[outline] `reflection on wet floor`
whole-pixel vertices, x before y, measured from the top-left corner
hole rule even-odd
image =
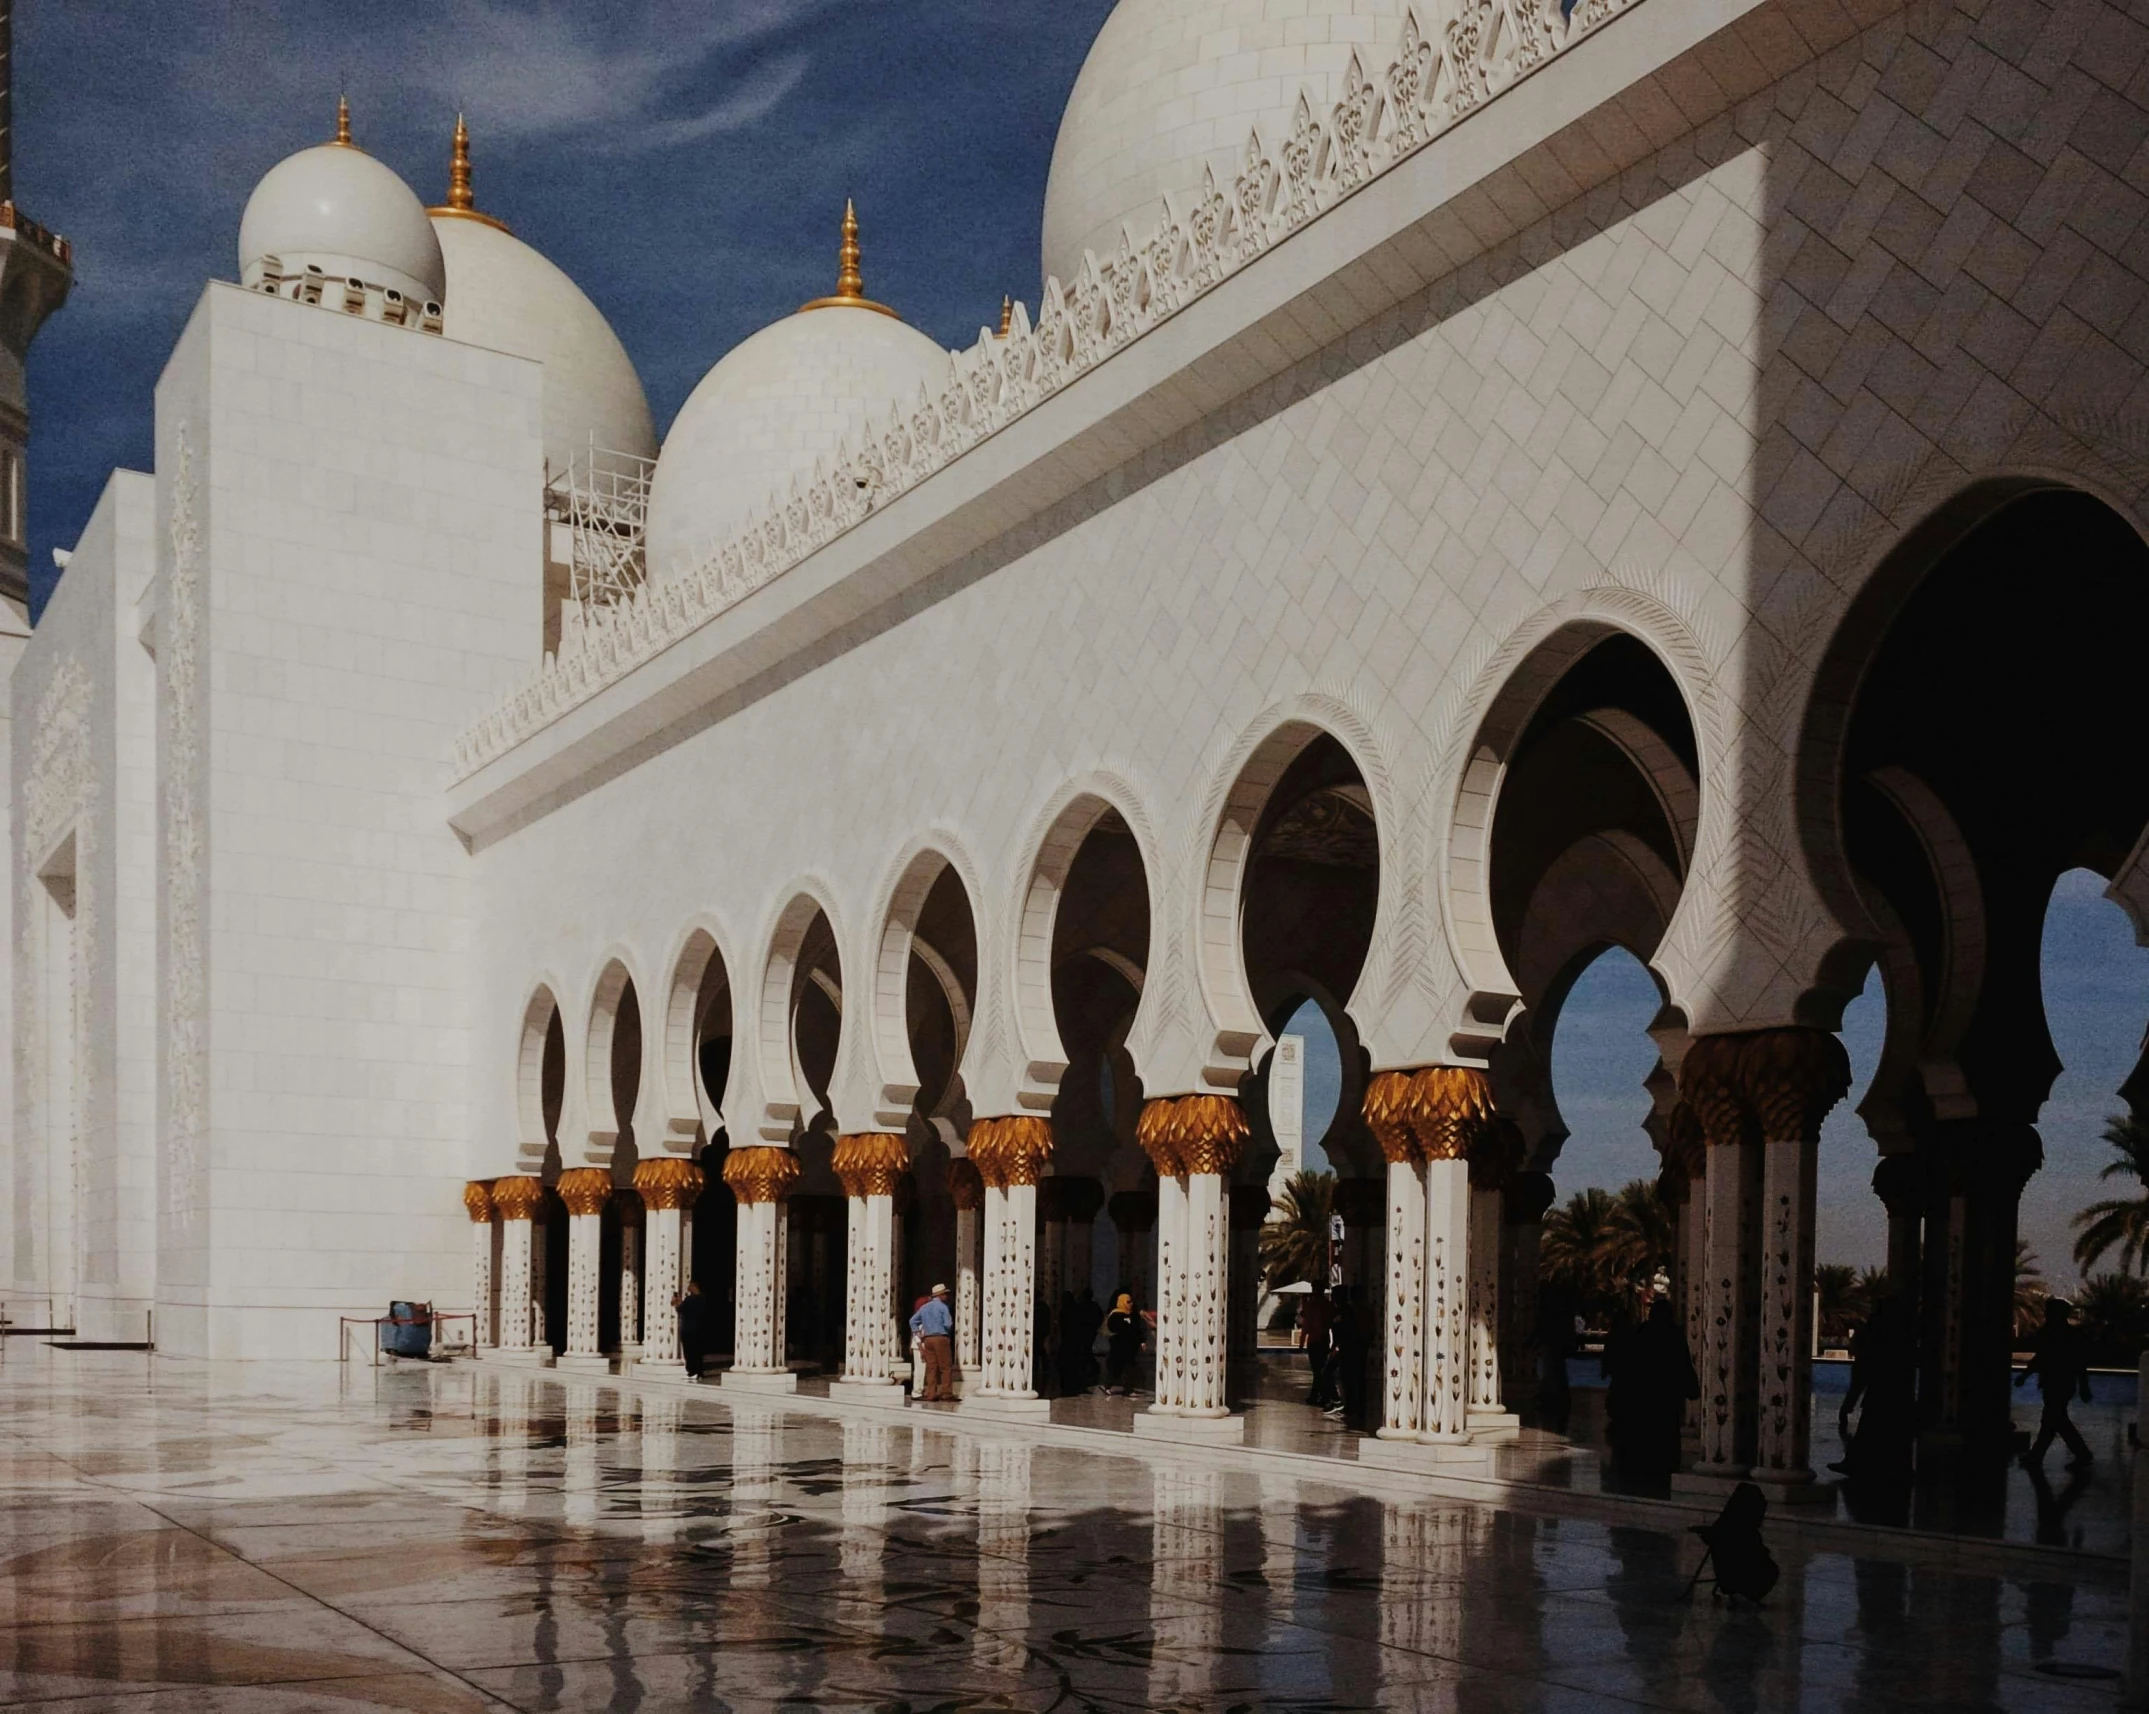
[[[1680,1597],[1699,1553],[1671,1519],[1523,1490],[1500,1502],[1357,1490],[1351,1468],[1281,1473],[1256,1454],[1035,1442],[945,1416],[854,1420],[685,1392],[636,1400],[604,1385],[515,1370],[220,1368],[112,1354],[39,1356],[13,1348],[0,1372],[2,1703],[81,1697],[117,1709],[513,1708],[1554,1709],[2111,1709],[2116,1687],[2039,1671],[2123,1664],[2125,1566],[2074,1553],[1987,1547],[1975,1563],[1915,1537],[1786,1529],[1776,1544],[1784,1581],[1758,1613]]]

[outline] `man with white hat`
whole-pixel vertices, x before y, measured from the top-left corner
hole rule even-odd
[[[921,1402],[953,1401],[952,1314],[949,1304],[949,1288],[944,1284],[935,1284],[928,1300],[915,1311],[909,1322],[910,1331],[919,1342],[925,1365],[924,1387],[917,1395]]]

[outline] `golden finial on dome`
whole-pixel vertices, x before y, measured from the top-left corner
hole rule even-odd
[[[355,147],[352,137],[350,111],[347,95],[339,92],[335,135],[333,141],[336,146]]]
[[[802,312],[830,307],[845,307],[866,309],[893,316],[897,313],[886,306],[865,297],[861,270],[862,251],[859,240],[859,225],[853,201],[847,198],[839,248],[839,274],[835,294],[811,301],[802,307]]]
[[[1012,331],[1014,302],[1010,294],[1004,294],[997,332],[997,337],[1002,340],[1008,339]]]
[[[470,152],[470,134],[464,115],[459,111],[453,135],[448,189],[445,203],[428,210],[432,215],[472,219],[504,230],[508,230],[505,223],[475,207]]]

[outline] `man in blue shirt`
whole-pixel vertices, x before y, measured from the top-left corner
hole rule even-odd
[[[925,1364],[924,1386],[917,1396],[923,1402],[953,1401],[952,1316],[948,1301],[948,1286],[936,1283],[930,1297],[909,1319],[910,1332],[919,1340]]]

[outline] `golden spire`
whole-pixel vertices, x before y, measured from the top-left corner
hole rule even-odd
[[[862,251],[859,241],[859,225],[853,201],[847,198],[839,248],[839,273],[835,294],[812,301],[801,307],[803,311],[832,307],[845,307],[866,309],[893,316],[894,310],[865,297],[861,270]]]
[[[1012,332],[1014,304],[1011,294],[1004,294],[997,333],[999,339],[1006,340]]]
[[[453,135],[448,189],[445,203],[428,210],[434,216],[472,219],[507,231],[506,223],[477,209],[474,200],[470,154],[470,134],[464,115],[459,111]]]
[[[336,146],[354,147],[351,131],[350,110],[347,95],[339,92],[335,135],[333,141]]]

